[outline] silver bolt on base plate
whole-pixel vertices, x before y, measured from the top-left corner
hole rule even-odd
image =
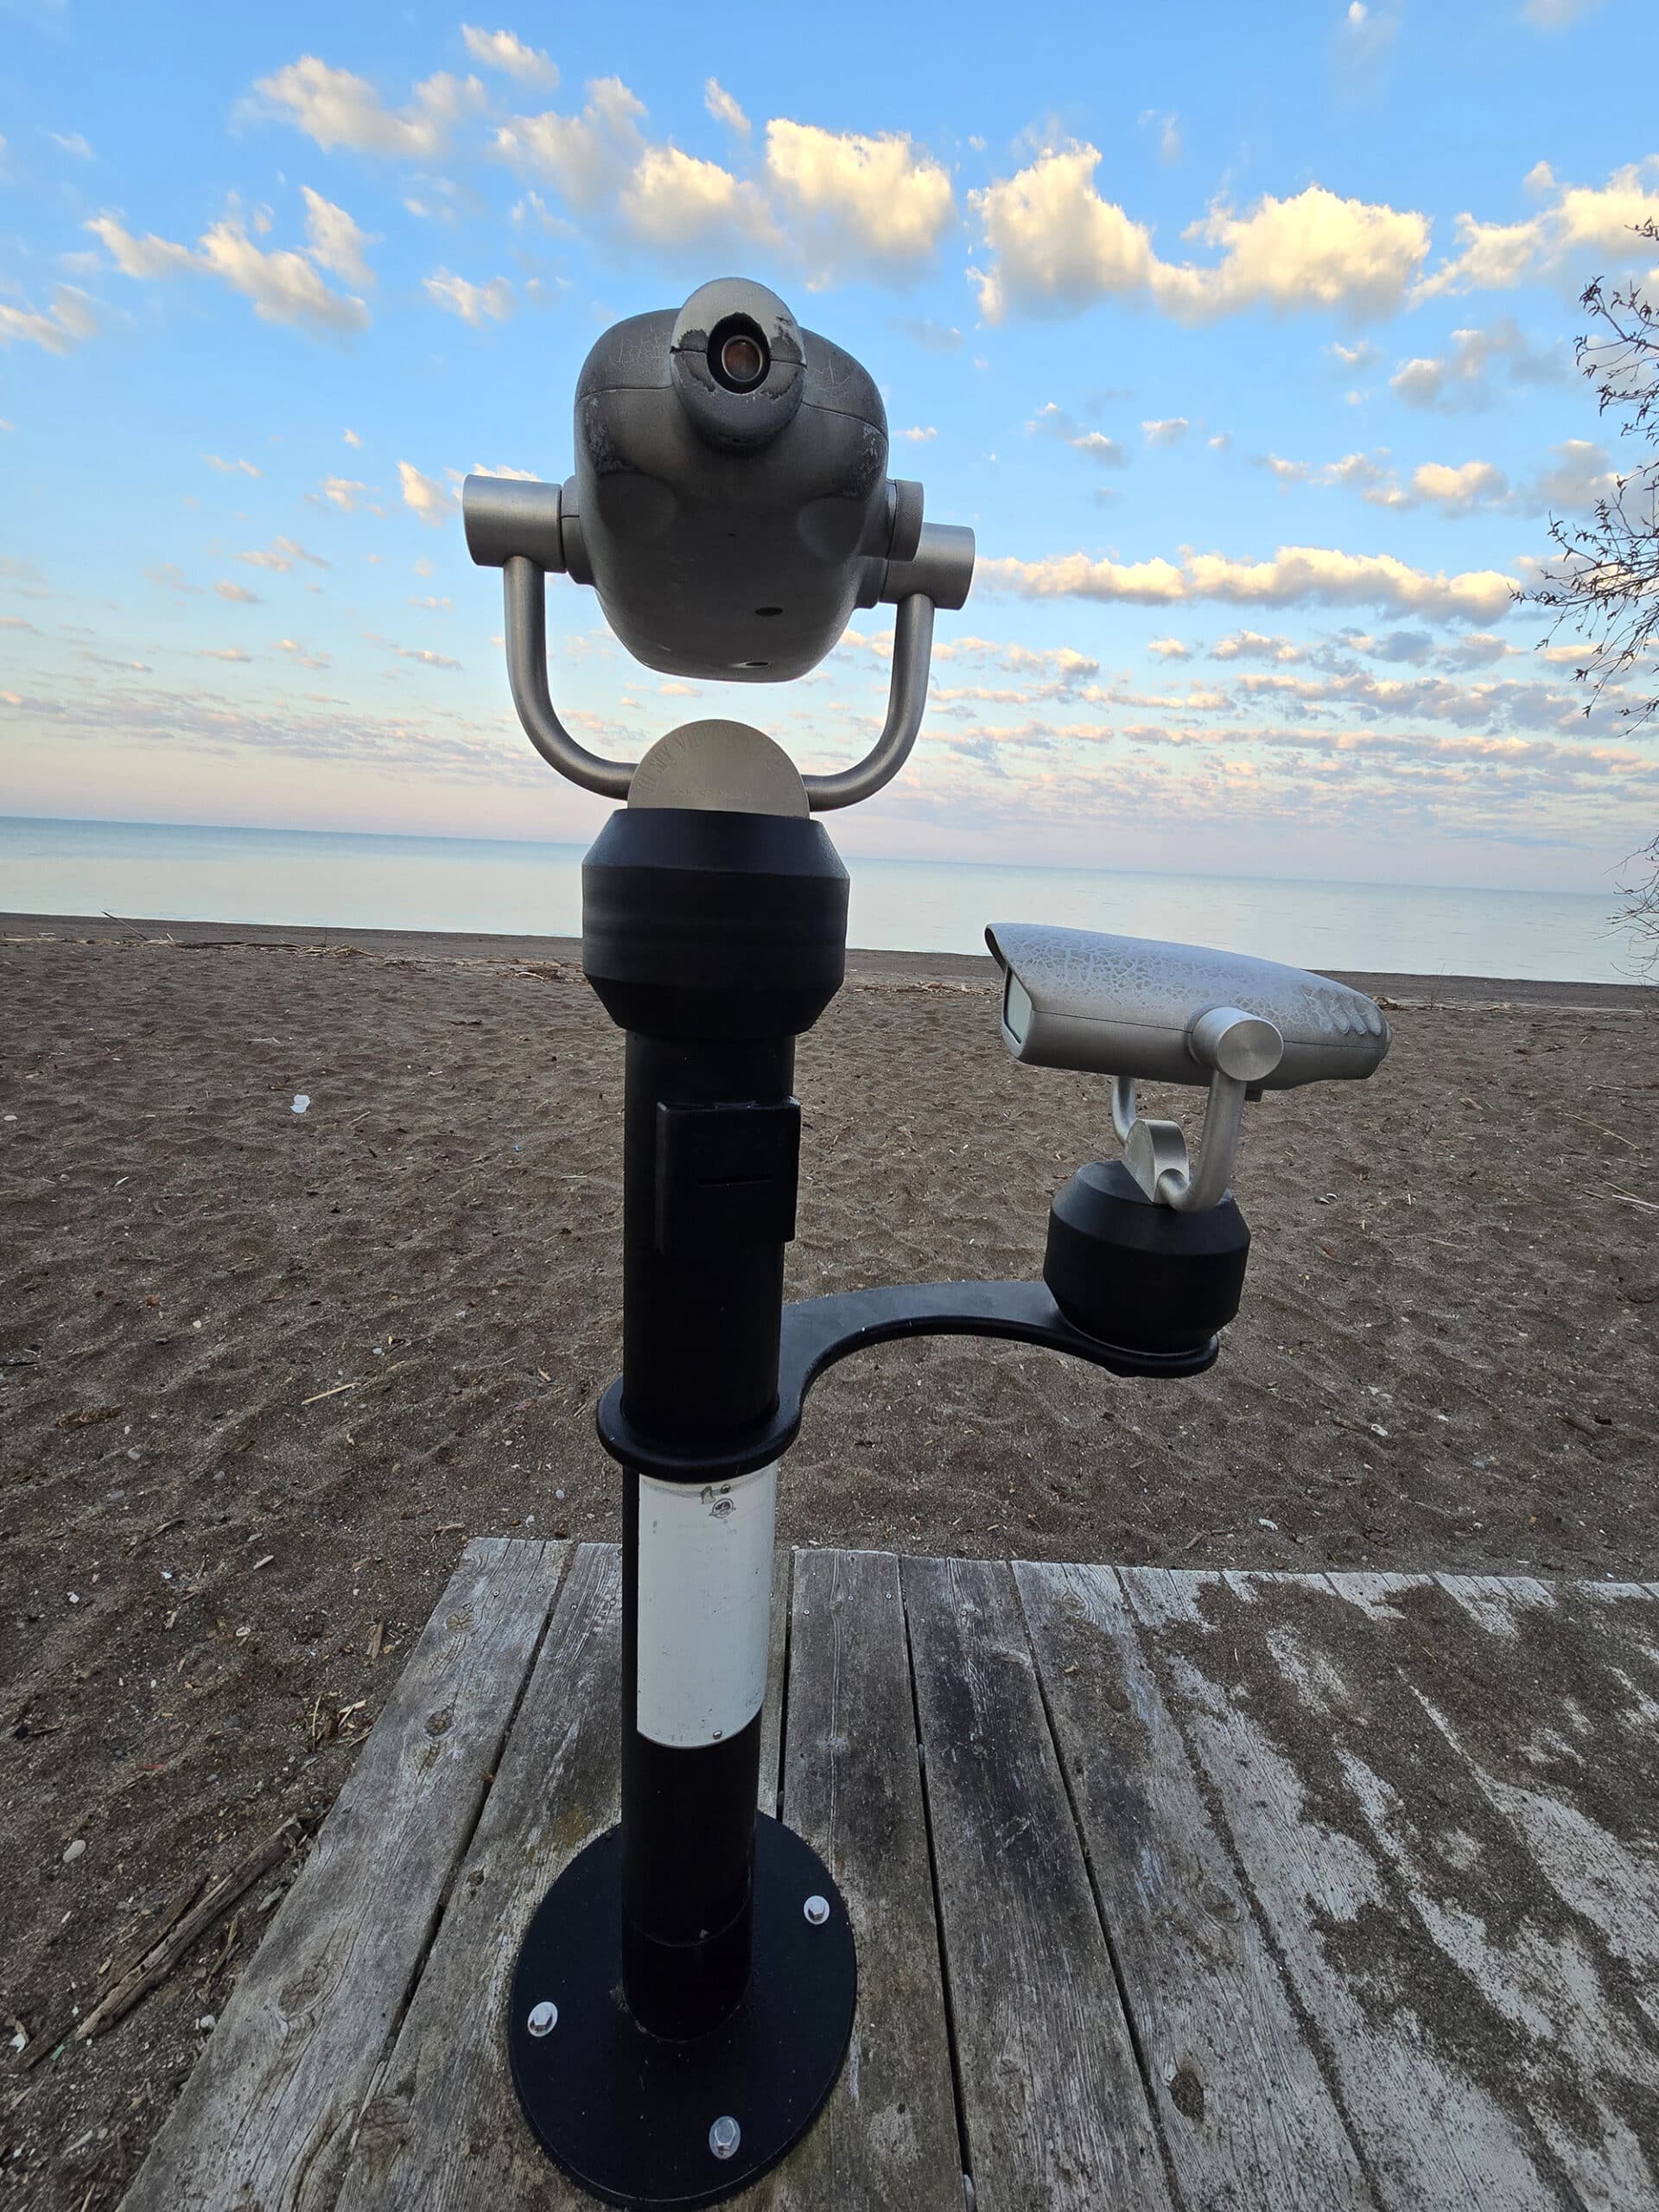
[[[830,1910],[828,1901],[823,1895],[814,1893],[805,1899],[803,1909],[805,1918],[813,1926],[822,1926],[828,1922]]]
[[[558,2014],[556,2005],[550,2000],[541,2000],[531,2009],[527,2022],[528,2031],[533,2037],[541,2037],[550,2033],[557,2023]]]
[[[717,2118],[710,2126],[709,2139],[710,2151],[716,2158],[725,2160],[734,2155],[741,2143],[741,2130],[738,2121],[732,2116],[727,2113]]]

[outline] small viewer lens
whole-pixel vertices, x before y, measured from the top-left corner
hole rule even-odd
[[[760,379],[763,368],[763,359],[760,347],[753,338],[740,335],[728,339],[721,350],[721,365],[728,379],[734,385],[749,385]]]
[[[750,391],[765,378],[770,365],[768,349],[760,332],[749,321],[734,319],[712,333],[709,351],[710,365],[719,383],[732,391]]]

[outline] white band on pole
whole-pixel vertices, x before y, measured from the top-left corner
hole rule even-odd
[[[658,1744],[678,1748],[702,1747],[730,1737],[750,1721],[764,1702],[768,1658],[777,1478],[775,1464],[732,1480],[701,1486],[639,1476],[637,1726],[640,1733]]]

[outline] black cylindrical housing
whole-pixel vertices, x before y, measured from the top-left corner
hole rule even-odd
[[[1049,1291],[1068,1321],[1103,1343],[1142,1353],[1173,1354],[1198,1351],[1237,1314],[1250,1242],[1247,1224],[1230,1192],[1211,1208],[1186,1213],[1148,1199],[1122,1160],[1089,1163],[1077,1170],[1055,1197],[1051,1211],[1043,1274]]]
[[[663,1446],[717,1449],[762,1425],[776,1407],[785,1249],[794,1233],[800,1112],[791,1094],[795,1042],[832,997],[844,974],[848,879],[831,843],[816,821],[683,809],[629,808],[612,816],[583,868],[583,964],[590,983],[626,1035],[624,1146],[624,1409],[631,1428]],[[623,1987],[636,2019],[654,2034],[686,2039],[711,2031],[740,2003],[749,1981],[753,1936],[753,1857],[760,1752],[760,1714],[719,1740],[687,1745],[658,1742],[639,1729],[640,1472],[624,1468],[621,1849]]]
[[[613,815],[583,861],[583,972],[615,1022],[628,1032],[694,1043],[797,1036],[811,1027],[843,981],[849,883],[845,869],[822,825],[813,819],[686,809],[626,808]]]
[[[678,2039],[705,2033],[729,2015],[743,1998],[750,1976],[753,1939],[753,1858],[760,1747],[761,1715],[720,1743],[689,1748],[665,1746],[642,1735],[635,1724],[638,1705],[639,1476],[624,1470],[622,1650],[621,1822],[622,1958],[624,1987],[634,2017],[652,2033]],[[685,1654],[688,1667],[698,1662],[694,1649]]]

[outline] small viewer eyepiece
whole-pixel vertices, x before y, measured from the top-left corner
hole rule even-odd
[[[709,365],[717,381],[726,389],[739,392],[751,391],[765,379],[770,366],[769,352],[760,329],[746,317],[735,316],[727,319],[711,334],[708,351]]]

